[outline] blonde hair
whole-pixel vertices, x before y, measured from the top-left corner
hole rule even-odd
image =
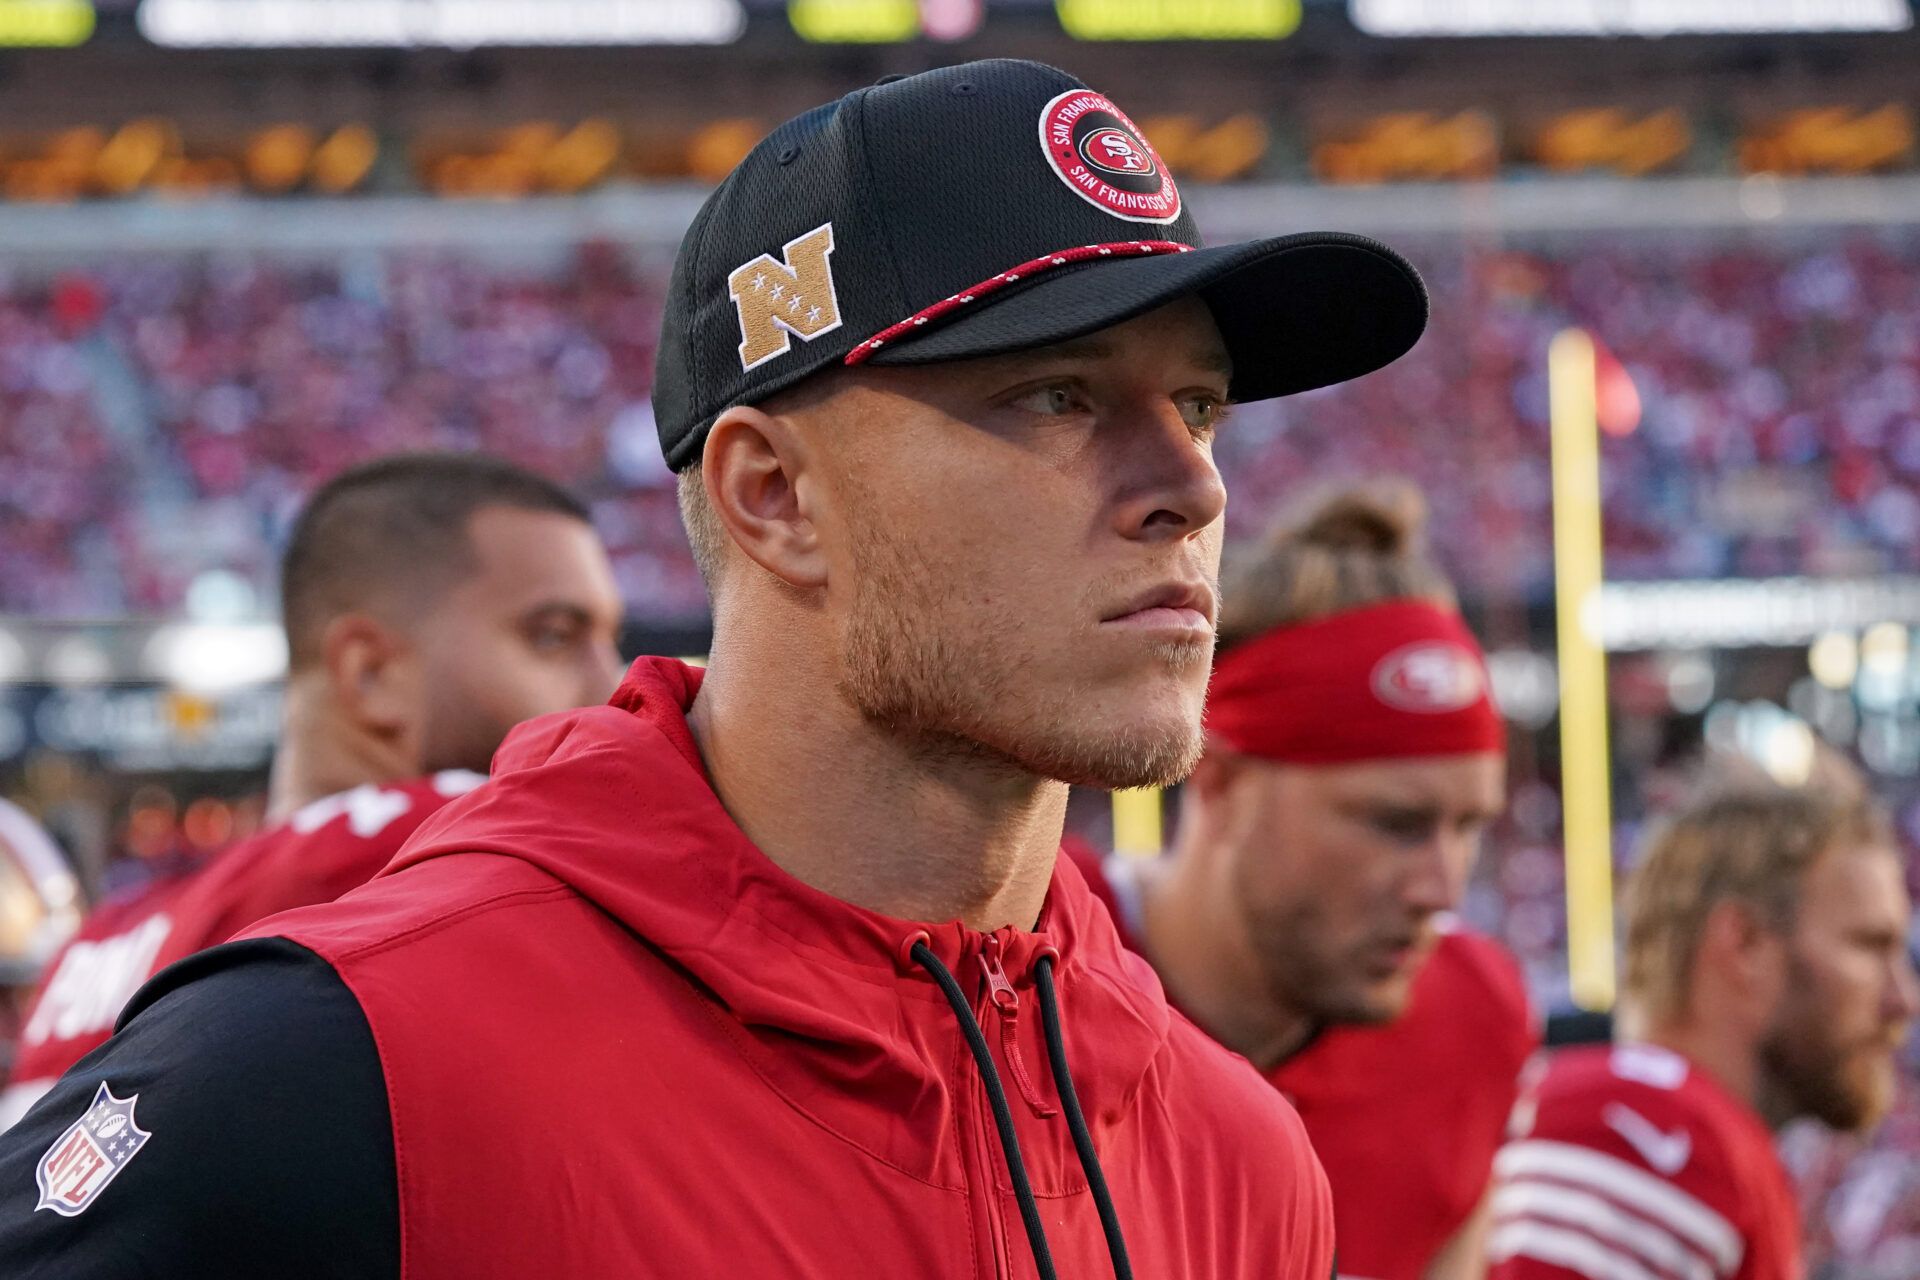
[[[1231,564],[1225,576],[1220,632],[1223,650],[1279,627],[1296,625],[1367,605],[1402,599],[1424,600],[1450,608],[1458,607],[1453,584],[1428,554],[1425,545],[1426,504],[1418,488],[1403,481],[1381,481],[1334,491],[1307,505],[1304,516],[1280,521],[1257,546]]]
[[[1742,769],[1732,780],[1712,780],[1702,796],[1657,827],[1645,845],[1625,893],[1625,999],[1639,1017],[1670,1018],[1684,1015],[1700,939],[1710,913],[1722,902],[1742,903],[1763,926],[1782,933],[1791,928],[1803,877],[1824,855],[1839,849],[1891,844],[1890,823],[1853,769],[1830,755],[1813,784],[1792,788],[1765,781]]]
[[[681,516],[695,562],[711,598],[724,565],[729,538],[712,506],[700,466],[696,464],[678,474],[676,481],[676,495]]]

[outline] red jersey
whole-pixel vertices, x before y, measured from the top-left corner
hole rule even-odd
[[[1496,1159],[1493,1229],[1489,1239],[1490,1280],[1799,1280],[1803,1276],[1797,1200],[1767,1128],[1756,1113],[1679,1055],[1650,1045],[1566,1049],[1546,1059],[1516,1111],[1513,1137]]]
[[[1444,934],[1416,981],[1407,1013],[1387,1027],[1332,1027],[1267,1074],[1270,1081],[1295,1104],[1333,1190],[1341,1276],[1351,1280],[1420,1280],[1430,1262],[1466,1223],[1484,1196],[1495,1155],[1517,1096],[1521,1071],[1539,1044],[1539,1029],[1518,966],[1504,948],[1489,938],[1456,927]],[[1123,935],[1137,951],[1139,908],[1122,866],[1113,869],[1084,845],[1070,843],[1067,850],[1117,918]]]
[[[121,1009],[140,986],[166,965],[220,942],[264,917],[286,909],[329,901],[373,877],[428,815],[485,779],[467,771],[447,771],[426,779],[383,785],[369,784],[313,802],[292,814],[286,821],[236,845],[194,871],[155,882],[94,912],[51,964],[28,1014],[8,1088],[0,1096],[0,1129],[10,1125],[68,1069],[109,1037]]]

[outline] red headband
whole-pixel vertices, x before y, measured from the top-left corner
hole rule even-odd
[[[1484,658],[1478,643],[1457,614],[1424,601],[1397,600],[1270,632],[1225,653],[1215,664],[1205,723],[1209,731],[1246,754],[1294,764],[1335,764],[1380,759],[1504,752],[1505,728],[1491,699]]]

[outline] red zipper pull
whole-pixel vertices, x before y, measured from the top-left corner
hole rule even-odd
[[[991,1000],[999,1017],[1003,1053],[1022,1098],[1036,1117],[1044,1119],[1054,1117],[1058,1112],[1040,1096],[1026,1068],[1018,1041],[1018,1027],[1021,1002],[1019,994],[1007,977],[1000,960],[1001,941],[991,933],[982,939],[981,961]]]

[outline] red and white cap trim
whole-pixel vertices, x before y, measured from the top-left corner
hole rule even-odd
[[[1065,265],[1105,258],[1148,256],[1191,252],[1195,246],[1172,241],[1138,240],[1081,246],[1064,250],[1025,262],[931,305],[899,322],[889,326],[854,348],[845,358],[845,365],[860,365],[888,343],[949,318],[955,313],[1020,281]]]

